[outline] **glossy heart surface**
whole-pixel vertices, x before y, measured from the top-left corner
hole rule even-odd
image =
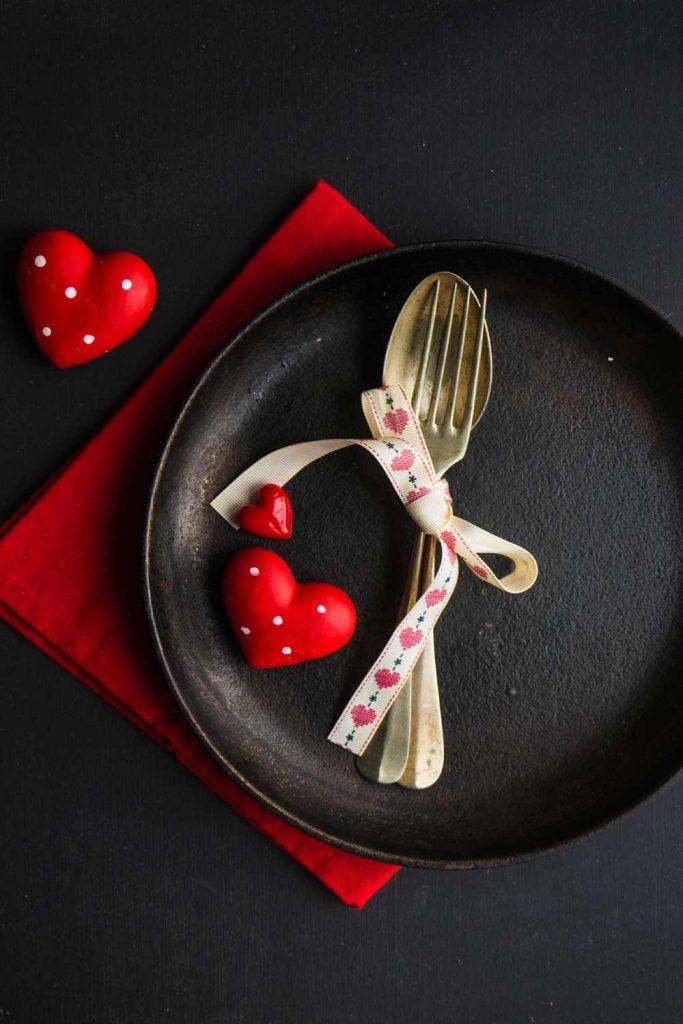
[[[237,518],[240,529],[257,536],[278,539],[288,539],[292,536],[293,522],[293,511],[291,501],[286,491],[281,487],[275,484],[267,484],[259,491],[259,505],[245,505],[240,511]]]
[[[278,554],[262,548],[249,548],[236,554],[225,567],[222,582],[222,595],[225,608],[236,637],[249,664],[255,668],[269,668],[294,664],[324,657],[343,647],[353,635],[357,619],[354,605],[350,597],[339,588],[324,582],[298,583],[286,562]]]
[[[25,317],[39,348],[56,367],[65,368],[88,362],[110,351],[131,337],[147,320],[155,304],[157,292],[156,280],[150,267],[138,256],[126,252],[94,253],[78,236],[63,230],[48,230],[32,237],[25,244],[19,256],[17,275],[19,298]]]

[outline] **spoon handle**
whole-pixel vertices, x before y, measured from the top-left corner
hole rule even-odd
[[[444,742],[433,637],[430,633],[421,656],[413,670],[410,682],[411,702],[409,748],[406,766],[398,781],[401,786],[412,789],[426,788],[434,784],[441,775],[444,762]],[[425,554],[422,560],[422,574],[420,593],[424,593],[434,579],[436,547],[436,538],[428,537],[425,544]]]
[[[384,784],[391,784],[400,780],[408,764],[411,730],[411,680],[409,677],[369,745],[362,755],[356,758],[356,768],[367,781]],[[411,561],[402,596],[398,616],[399,622],[415,603],[420,593],[421,567],[426,537],[418,530],[415,534],[411,556]]]

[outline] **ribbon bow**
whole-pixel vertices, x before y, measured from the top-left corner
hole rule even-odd
[[[307,442],[283,448],[262,458],[239,476],[211,502],[211,506],[231,525],[238,529],[237,514],[244,505],[253,501],[263,485],[274,482],[283,487],[300,470],[323,456],[352,445],[360,445],[379,462],[411,517],[423,532],[440,538],[441,558],[435,579],[397,627],[330,732],[328,739],[353,753],[361,755],[405,684],[422,652],[426,640],[451,597],[457,583],[459,558],[483,581],[515,595],[533,586],[538,572],[535,558],[523,548],[500,538],[454,515],[447,484],[438,479],[416,416],[402,387],[394,385],[362,393],[362,405],[374,439],[335,439]],[[487,553],[503,554],[515,564],[512,572],[499,579],[479,555]]]

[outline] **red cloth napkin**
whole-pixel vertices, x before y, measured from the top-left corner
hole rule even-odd
[[[239,813],[304,865],[348,904],[360,908],[399,868],[341,851],[295,828],[262,806],[223,772],[194,734],[171,695],[157,661],[148,629],[142,594],[141,541],[148,493],[158,454],[178,410],[199,372],[241,324],[291,287],[317,273],[353,257],[388,247],[391,243],[337,192],[321,181],[182,340],[101,431],[3,526],[0,536],[0,614],[29,639],[173,753]]]

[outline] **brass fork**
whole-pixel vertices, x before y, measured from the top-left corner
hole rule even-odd
[[[487,404],[491,383],[491,348],[486,316],[487,294],[484,290],[481,303],[467,282],[453,274],[440,271],[421,282],[408,299],[394,327],[385,358],[383,378],[385,384],[402,384],[416,413],[438,477],[465,456],[471,432]],[[431,633],[418,663],[366,752],[357,761],[358,770],[369,780],[386,784],[396,782],[408,788],[426,788],[437,780],[443,768],[444,746],[433,639]],[[436,538],[417,533],[401,609],[402,617],[434,578]]]

